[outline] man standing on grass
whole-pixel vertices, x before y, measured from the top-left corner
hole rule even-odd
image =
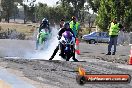
[[[115,55],[116,51],[117,39],[119,32],[119,30],[123,28],[123,26],[121,24],[117,23],[117,19],[115,17],[111,23],[110,29],[109,32],[110,39],[108,47],[108,53],[105,55],[111,55],[111,49],[113,44],[114,46],[114,50],[112,54],[113,55]]]

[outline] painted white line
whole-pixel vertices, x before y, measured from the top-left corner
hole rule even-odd
[[[35,87],[31,85],[16,77],[15,75],[9,73],[9,71],[8,73],[6,69],[0,68],[0,79],[11,85],[11,88],[35,88]]]

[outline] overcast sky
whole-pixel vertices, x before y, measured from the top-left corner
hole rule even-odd
[[[41,2],[41,3],[46,3],[47,5],[52,6],[56,5],[56,2],[60,0],[36,0],[36,3]],[[93,11],[90,9],[90,13],[93,13]],[[29,0],[30,1],[30,0]],[[32,0],[31,1],[32,1]],[[18,6],[19,7],[19,6]]]
[[[50,6],[56,5],[56,2],[60,0],[36,0],[37,4],[39,2],[45,3]]]

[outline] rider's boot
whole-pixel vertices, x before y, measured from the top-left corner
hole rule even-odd
[[[69,61],[69,59],[66,59],[66,61]]]
[[[73,53],[73,58],[72,58],[75,62],[79,62],[75,57],[75,49]]]
[[[62,49],[59,55],[60,56],[64,59],[65,59],[65,56],[63,51]]]
[[[61,51],[59,55],[64,59],[65,59],[64,51],[64,47],[63,44],[60,43],[60,51]]]

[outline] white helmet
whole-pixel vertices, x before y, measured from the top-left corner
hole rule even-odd
[[[39,32],[44,32],[45,34],[45,29],[43,29]]]
[[[47,21],[47,19],[45,18],[43,18],[42,22]]]

